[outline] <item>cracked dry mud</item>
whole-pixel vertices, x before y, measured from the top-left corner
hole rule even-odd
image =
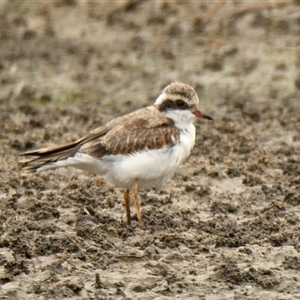
[[[300,82],[300,7],[297,1],[286,3],[275,1],[266,9],[244,2],[225,2],[208,22],[203,22],[213,2],[143,1],[94,2],[58,1],[53,3],[39,2],[35,4],[5,1],[0,4],[0,106],[1,147],[0,198],[0,299],[210,299],[300,299],[300,224]],[[22,151],[71,141],[114,117],[152,103],[165,85],[175,80],[185,82],[194,86],[201,100],[201,109],[214,116],[214,122],[197,121],[197,139],[192,154],[174,177],[167,190],[145,190],[140,193],[144,224],[140,227],[135,220],[131,226],[126,226],[121,191],[104,183],[98,177],[71,169],[56,170],[25,178],[19,177],[18,154]]]

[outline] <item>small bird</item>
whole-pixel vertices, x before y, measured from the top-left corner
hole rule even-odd
[[[76,141],[58,146],[50,147],[22,153],[20,155],[34,157],[21,162],[24,175],[61,167],[72,167],[102,176],[104,180],[124,190],[124,202],[126,213],[126,223],[131,225],[130,203],[132,197],[136,210],[137,218],[141,224],[142,218],[138,196],[138,188],[160,187],[163,182],[171,178],[177,168],[183,160],[189,156],[195,142],[196,131],[193,122],[197,117],[212,120],[212,117],[197,109],[199,100],[195,91],[190,85],[176,82],[165,87],[153,105],[140,109],[128,114],[118,117],[88,133]]]

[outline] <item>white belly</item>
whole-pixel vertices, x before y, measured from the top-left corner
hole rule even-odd
[[[159,186],[166,180],[171,178],[183,158],[180,143],[171,148],[167,148],[156,150],[147,150],[129,155],[112,155],[104,157],[100,160],[94,158],[85,154],[77,153],[74,158],[80,163],[73,166],[102,176],[106,181],[118,187],[125,189],[130,189],[132,186],[135,179],[139,179],[139,187],[152,187]]]
[[[112,156],[104,158],[102,162],[108,166],[108,170],[104,177],[108,181],[119,187],[130,189],[135,179],[139,179],[139,187],[150,187],[159,186],[167,179],[171,178],[182,159],[180,151],[180,146],[177,145],[168,149],[167,148],[158,150],[147,150],[127,156],[123,155]]]

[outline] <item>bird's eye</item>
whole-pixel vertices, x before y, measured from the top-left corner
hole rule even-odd
[[[177,107],[181,109],[186,108],[186,103],[184,101],[180,100],[176,100],[176,102],[175,102]]]

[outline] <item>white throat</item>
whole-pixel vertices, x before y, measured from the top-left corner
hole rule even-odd
[[[192,124],[193,126],[193,121],[196,119],[195,115],[188,110],[169,110],[163,113],[166,115],[166,116],[174,121],[175,126],[182,130],[187,130]]]
[[[195,141],[196,130],[194,125],[193,124],[195,117],[190,111],[186,110],[168,110],[165,114],[166,116],[174,121],[176,128],[177,126],[180,130],[180,145],[179,143],[180,154],[179,156],[181,161],[190,155],[190,153],[193,147],[194,147]]]

